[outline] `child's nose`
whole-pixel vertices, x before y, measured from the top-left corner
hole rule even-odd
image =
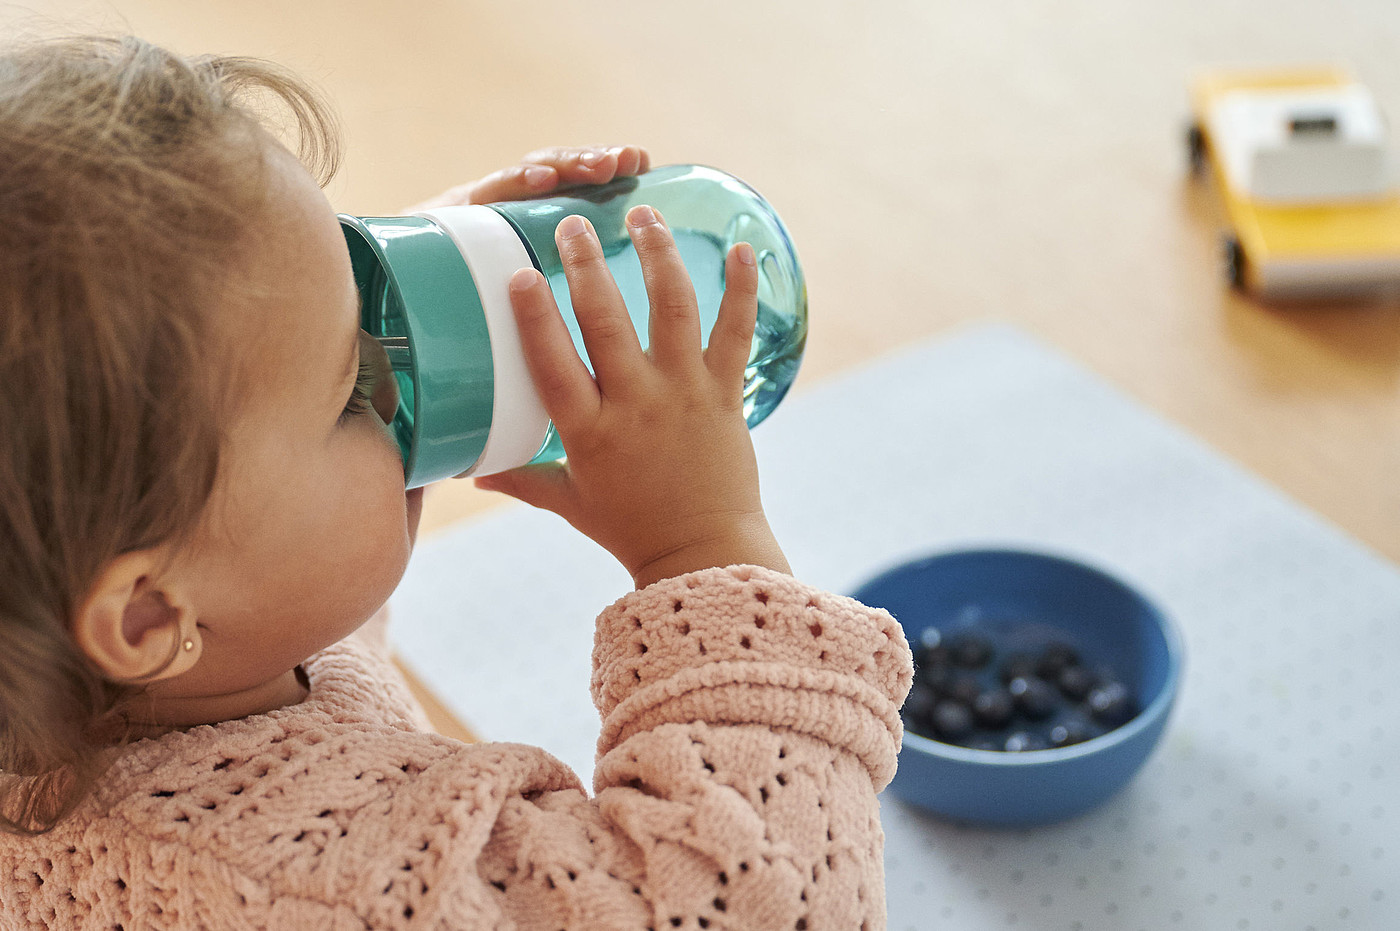
[[[400,398],[397,379],[386,364],[383,373],[383,377],[376,381],[372,397],[372,405],[383,422],[387,425],[392,423],[397,413]]]

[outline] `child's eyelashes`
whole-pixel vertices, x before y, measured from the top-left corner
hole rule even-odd
[[[373,394],[376,378],[375,367],[371,361],[362,356],[359,363],[356,380],[345,406],[337,421],[341,424],[352,417],[368,413],[373,407]]]
[[[385,425],[392,423],[396,416],[400,399],[397,381],[385,349],[374,337],[362,330],[359,334],[358,365],[355,382],[343,409],[337,420],[338,427],[358,416],[375,412]]]

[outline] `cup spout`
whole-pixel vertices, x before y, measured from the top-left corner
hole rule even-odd
[[[397,372],[407,372],[412,370],[412,357],[408,337],[404,336],[377,336],[376,338],[385,351],[389,361],[391,369]]]

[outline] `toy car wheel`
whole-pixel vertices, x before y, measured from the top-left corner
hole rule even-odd
[[[1189,168],[1192,174],[1200,174],[1205,167],[1206,157],[1204,133],[1199,124],[1193,123],[1188,126],[1186,134],[1186,142]]]
[[[1245,278],[1246,260],[1244,252],[1237,238],[1233,236],[1225,236],[1222,241],[1222,247],[1225,278],[1230,286],[1241,290],[1245,289]]]

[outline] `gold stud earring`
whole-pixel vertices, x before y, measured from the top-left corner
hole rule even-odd
[[[193,650],[195,645],[192,639],[186,639],[183,643],[183,650],[188,652]]]

